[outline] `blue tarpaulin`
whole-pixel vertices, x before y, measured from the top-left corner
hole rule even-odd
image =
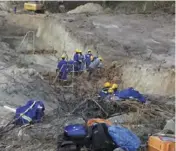
[[[110,126],[108,127],[108,131],[113,140],[116,144],[118,146],[124,150],[127,151],[137,151],[137,150],[140,146],[141,142],[139,138],[133,133],[126,128],[122,127],[119,125],[115,126]]]
[[[145,97],[133,88],[129,88],[119,91],[119,93],[117,94],[119,98],[124,99],[134,98],[143,103],[147,102],[146,101]]]
[[[42,101],[38,101],[30,100],[23,106],[21,106],[16,109],[15,120],[16,118],[16,123],[17,125],[21,125],[33,122],[40,122],[42,117],[44,116],[44,112],[45,108],[43,103]]]

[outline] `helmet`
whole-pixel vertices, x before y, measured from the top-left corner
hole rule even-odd
[[[78,53],[78,52],[81,50],[77,49],[74,51]]]
[[[101,60],[99,61],[103,61],[102,57],[97,57]]]
[[[88,52],[92,52],[89,48]]]
[[[80,51],[79,49],[79,53],[82,53],[81,49]]]
[[[108,91],[108,93],[113,93],[114,91],[111,87]]]
[[[64,59],[65,57],[65,55],[62,55],[61,58]]]
[[[118,85],[117,84],[113,84],[112,87],[112,89],[117,89],[118,87]]]
[[[111,86],[110,82],[106,82],[105,84],[104,82],[104,87],[111,87]]]

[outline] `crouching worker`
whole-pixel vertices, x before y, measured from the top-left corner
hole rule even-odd
[[[18,125],[30,124],[35,123],[41,122],[42,119],[44,115],[44,111],[45,109],[44,105],[42,101],[38,101],[30,100],[26,103],[26,105],[18,107],[16,110],[15,120],[15,124]]]
[[[67,61],[65,59],[65,55],[63,55],[61,56],[62,60],[58,63],[57,67],[57,71],[59,71],[59,79],[65,81],[67,80],[67,76],[68,72],[67,69],[68,71],[67,66]]]
[[[111,88],[109,88],[108,91],[108,93],[105,98],[105,101],[111,101],[113,98],[114,94],[114,90]]]
[[[108,91],[111,86],[111,83],[110,82],[106,82],[105,84],[104,82],[104,87],[102,89],[99,94],[99,98],[103,99],[108,96]]]
[[[118,89],[118,85],[117,84],[113,84],[111,88],[113,89],[115,97],[116,95],[117,97],[119,93]]]
[[[99,57],[95,59],[93,59],[93,60],[90,64],[88,69],[89,75],[88,76],[88,80],[91,80],[91,78],[96,70],[99,68],[100,68],[104,65],[102,63],[102,59],[103,58]]]

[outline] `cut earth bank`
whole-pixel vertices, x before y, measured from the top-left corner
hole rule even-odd
[[[175,53],[174,48],[175,44],[174,35],[174,15],[167,15],[163,16],[155,14],[156,15],[139,15],[135,14],[131,15],[119,14],[120,15],[104,14],[102,13],[98,15],[92,14],[75,14],[39,15],[7,15],[6,18],[8,23],[27,28],[33,28],[36,32],[35,48],[39,49],[54,48],[57,52],[56,56],[59,57],[65,50],[71,59],[76,48],[81,49],[85,54],[87,49],[92,49],[96,55],[98,53],[104,58],[105,66],[113,63],[121,66],[121,81],[122,79],[121,87],[134,87],[142,93],[163,96],[174,96],[175,92],[175,70],[174,72],[175,64]]]
[[[56,93],[48,84],[44,82],[38,72],[55,72],[57,61],[64,49],[71,59],[76,48],[81,48],[85,53],[88,48],[94,50],[94,54],[99,53],[104,59],[105,65],[115,64],[116,66],[120,66],[120,74],[121,80],[120,87],[125,88],[131,86],[146,94],[157,96],[163,96],[166,98],[158,101],[162,103],[168,102],[168,97],[174,96],[174,84],[175,80],[174,61],[174,16],[170,15],[162,16],[158,15],[154,16],[134,15],[113,15],[103,14],[96,15],[74,14],[40,15],[22,15],[2,14],[1,19],[1,52],[1,65],[6,70],[1,73],[1,92],[1,104],[8,103],[7,105],[16,106],[24,104],[27,99],[32,98],[44,100],[47,108],[46,119],[43,123],[34,125],[32,129],[22,130],[17,128],[11,131],[4,136],[1,142],[1,150],[50,150],[55,150],[56,145],[57,129],[59,124],[61,133],[64,123],[73,119],[77,119],[76,116],[65,119],[61,111],[58,118],[58,112],[53,109],[64,105],[59,105]],[[27,41],[25,40],[21,49],[18,47],[26,32],[31,31],[32,29],[35,34],[35,47],[37,51],[43,49],[52,51],[47,54],[42,55],[29,53],[32,49],[31,40]],[[138,127],[137,130],[148,134],[148,126],[144,128]],[[6,111],[2,109],[1,119],[5,120],[4,115],[8,118]],[[133,119],[135,115],[125,115],[122,117]],[[157,125],[153,124],[150,128],[154,129]],[[56,55],[52,50],[53,48],[57,51]],[[83,122],[81,118],[76,122]],[[4,120],[1,124],[7,123]],[[107,80],[103,79],[102,83]],[[91,89],[91,84],[89,88]]]

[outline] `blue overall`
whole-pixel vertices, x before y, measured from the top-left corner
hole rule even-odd
[[[110,88],[102,88],[102,89],[99,94],[100,98],[104,98],[108,96],[108,89]]]
[[[15,5],[14,10],[15,15],[16,13],[17,7]]]
[[[86,69],[88,69],[89,66],[91,62],[91,58],[92,54],[89,54],[89,53],[85,55],[85,56]]]
[[[69,72],[74,72],[75,68],[75,62],[73,60],[69,60],[67,63],[68,67],[68,72],[71,73]]]
[[[119,92],[118,90],[115,90],[114,93],[115,96],[118,96]]]
[[[59,73],[59,79],[63,80],[67,80],[68,71],[67,66],[67,61],[64,59],[63,59],[58,63],[57,68],[58,68],[60,72]]]
[[[79,53],[75,53],[73,60],[74,60],[75,64],[75,72],[76,72],[80,71],[81,67],[81,65],[80,54]]]

